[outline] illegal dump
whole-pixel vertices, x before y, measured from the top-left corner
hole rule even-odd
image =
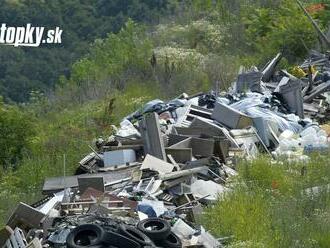
[[[236,80],[227,92],[217,92],[201,93],[190,96],[184,93],[172,100],[166,102],[158,99],[150,101],[140,109],[123,119],[119,127],[113,127],[116,133],[107,139],[97,138],[94,147],[90,147],[91,153],[82,157],[75,175],[45,179],[43,190],[44,198],[30,206],[22,202],[16,207],[1,232],[0,238],[2,247],[12,248],[35,247],[68,247],[72,248],[93,247],[222,247],[226,237],[215,237],[198,222],[204,207],[210,206],[237,186],[230,181],[238,174],[236,167],[241,160],[252,160],[262,155],[270,157],[275,164],[284,159],[293,163],[297,161],[304,163],[310,160],[310,154],[314,152],[327,153],[329,148],[329,130],[323,129],[318,125],[329,121],[330,105],[330,55],[312,51],[308,59],[295,68],[293,75],[286,71],[277,68],[282,57],[280,53],[260,70],[256,68],[241,68]]]

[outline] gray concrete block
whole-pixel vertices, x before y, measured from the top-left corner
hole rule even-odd
[[[227,105],[217,102],[215,105],[214,112],[213,110],[212,118],[218,122],[232,129],[241,129],[246,128],[253,125],[253,123],[252,118],[251,118],[243,113]]]

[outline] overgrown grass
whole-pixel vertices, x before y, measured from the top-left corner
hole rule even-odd
[[[242,163],[239,167],[239,175],[235,180],[238,186],[234,188],[232,192],[227,194],[213,206],[207,209],[204,216],[203,223],[215,235],[220,237],[233,235],[233,239],[229,246],[234,247],[329,247],[330,241],[330,190],[326,187],[313,194],[307,193],[306,189],[310,187],[326,185],[330,183],[330,159],[325,156],[314,155],[310,163],[304,164],[289,164],[285,161],[274,163],[264,157],[255,161]]]

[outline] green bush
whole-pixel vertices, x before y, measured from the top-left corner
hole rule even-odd
[[[75,63],[72,68],[72,75],[70,79],[70,82],[77,85],[81,88],[85,88],[91,84],[100,87],[104,87],[107,83],[113,88],[123,88],[125,85],[125,80],[122,76],[125,74],[132,77],[140,76],[150,70],[150,65],[148,60],[151,56],[152,52],[152,47],[151,42],[148,38],[144,36],[145,32],[143,26],[137,24],[132,21],[128,21],[118,34],[114,34],[110,33],[106,39],[97,39],[92,45],[88,56]]]
[[[298,6],[295,0],[291,0],[287,1],[281,1],[281,4],[276,8],[259,8],[252,10],[248,15],[243,17],[244,24],[246,25],[246,34],[249,45],[257,54],[262,56],[256,60],[263,62],[262,58],[272,57],[275,54],[279,52],[283,52],[284,56],[292,63],[299,61],[307,55],[309,50],[315,47],[318,43],[318,36],[310,22]]]
[[[29,149],[35,132],[33,121],[33,118],[19,109],[17,106],[13,106],[5,105],[0,97],[0,165],[2,169],[7,170],[5,169],[15,168],[20,159],[22,159],[25,151]]]

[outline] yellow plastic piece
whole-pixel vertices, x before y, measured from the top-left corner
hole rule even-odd
[[[305,77],[307,74],[303,69],[298,66],[296,66],[292,69],[292,73],[295,77],[300,78]]]

